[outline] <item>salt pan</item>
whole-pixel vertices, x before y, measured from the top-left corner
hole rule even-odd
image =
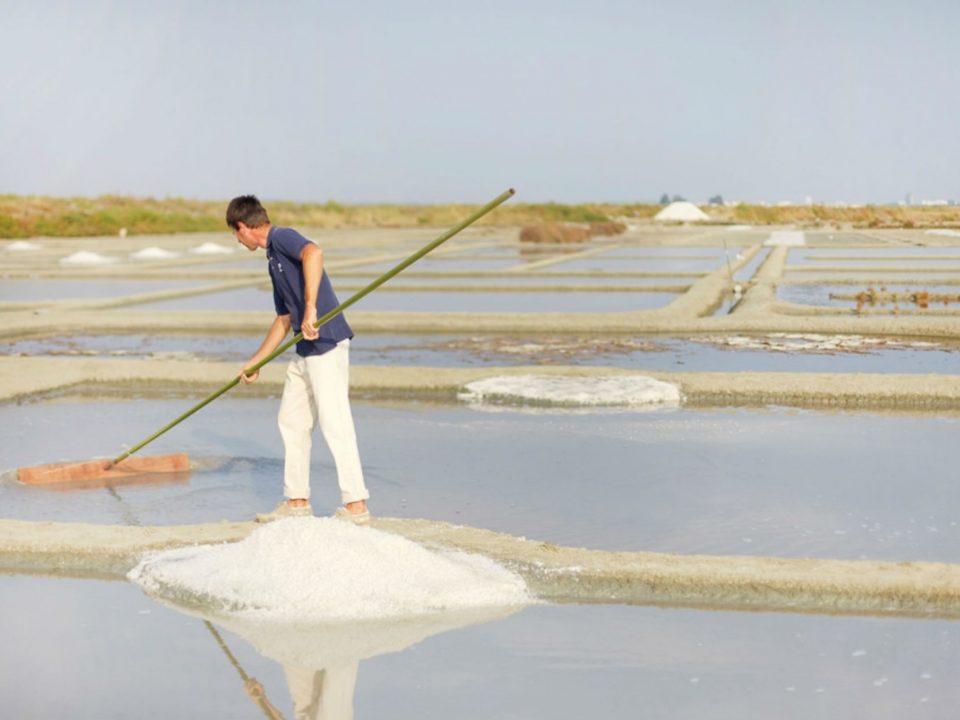
[[[524,605],[532,602],[522,578],[487,558],[458,552],[434,552],[402,537],[332,519],[296,518],[268,524],[238,543],[173,549],[147,556],[128,575],[149,593],[180,605],[200,607],[248,620],[311,622],[393,618],[423,615],[440,611]]]
[[[85,251],[79,251],[58,260],[61,266],[95,266],[112,264],[118,261],[117,257],[109,256],[105,256],[95,252]]]
[[[581,377],[516,375],[492,377],[468,383],[458,396],[461,400],[478,403],[485,401],[580,407],[602,406],[613,407],[676,406],[681,402],[681,393],[676,386],[644,376],[630,375],[607,377]]]

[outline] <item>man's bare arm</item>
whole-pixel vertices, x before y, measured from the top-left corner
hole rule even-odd
[[[290,315],[282,315],[275,318],[268,331],[261,345],[251,358],[245,363],[239,374],[243,383],[248,384],[253,382],[259,377],[259,371],[246,375],[243,371],[264,359],[280,346],[286,336],[290,332],[291,324]]]
[[[303,269],[304,283],[304,308],[303,319],[300,330],[306,340],[315,340],[319,335],[319,330],[313,326],[317,319],[316,305],[323,268],[323,252],[317,245],[311,242],[304,246],[300,257]]]

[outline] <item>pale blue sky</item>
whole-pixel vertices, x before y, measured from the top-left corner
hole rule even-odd
[[[0,0],[3,109],[0,113],[0,193],[69,195],[120,194],[220,199],[251,191],[267,199],[357,202],[482,202],[515,185],[523,202],[656,201],[664,191],[700,201],[719,192],[727,200],[857,202],[960,197],[960,98],[954,77],[960,64],[960,1],[812,0],[805,2],[716,1],[525,0],[352,0],[348,2],[144,2]]]

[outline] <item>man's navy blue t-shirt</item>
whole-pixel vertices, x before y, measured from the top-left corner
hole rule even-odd
[[[268,234],[266,252],[273,289],[275,308],[278,315],[289,315],[293,331],[298,334],[302,322],[304,303],[304,279],[300,257],[303,249],[310,241],[293,229],[271,226]],[[319,337],[315,340],[300,340],[296,345],[296,353],[303,357],[322,354],[330,350],[339,342],[353,337],[353,333],[341,312],[319,328]],[[323,271],[317,297],[317,314],[318,318],[337,307],[339,303],[326,272]]]

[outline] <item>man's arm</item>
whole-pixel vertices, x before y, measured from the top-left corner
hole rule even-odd
[[[311,242],[304,246],[300,258],[302,265],[304,280],[304,301],[303,320],[300,330],[306,340],[315,340],[319,335],[319,330],[313,326],[317,319],[317,313],[316,309],[318,293],[323,270],[323,254],[321,249],[315,244]]]
[[[264,340],[259,348],[244,365],[239,374],[243,384],[253,383],[259,377],[259,370],[248,375],[244,373],[246,369],[256,364],[276,350],[290,331],[291,325],[290,314],[277,316],[268,330]]]

